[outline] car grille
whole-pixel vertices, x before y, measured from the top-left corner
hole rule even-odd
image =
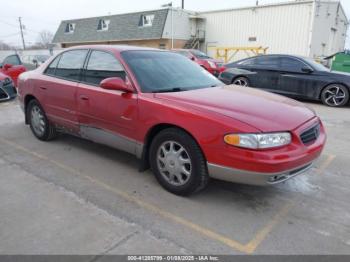
[[[3,87],[0,87],[0,101],[3,100],[10,98],[9,97],[7,93],[1,88]]]
[[[300,137],[302,141],[305,145],[310,144],[316,141],[320,134],[320,124],[316,124],[318,125],[314,126],[307,130],[303,132],[300,136]]]
[[[14,87],[13,86],[12,82],[10,78],[6,78],[4,81],[0,81],[0,101],[8,100],[9,99],[15,95],[16,91]]]

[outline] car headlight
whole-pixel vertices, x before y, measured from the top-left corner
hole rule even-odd
[[[210,61],[208,61],[209,66],[212,68],[216,68],[216,64],[214,62]]]
[[[278,147],[287,145],[291,143],[291,134],[288,132],[282,132],[280,133],[276,133],[254,134],[229,134],[224,137],[225,143],[231,145],[244,148],[255,149],[264,149]]]

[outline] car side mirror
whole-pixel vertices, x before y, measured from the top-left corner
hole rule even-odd
[[[307,73],[309,74],[314,72],[315,71],[311,68],[307,66],[306,66],[302,68],[302,72]]]
[[[10,64],[6,64],[2,67],[6,70],[7,70],[13,67],[14,66]]]
[[[134,89],[126,84],[124,80],[122,78],[118,77],[111,77],[113,78],[108,78],[101,81],[100,86],[102,88],[108,90],[115,90],[120,91],[126,93],[133,93],[134,91]]]

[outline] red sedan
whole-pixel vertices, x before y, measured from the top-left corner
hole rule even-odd
[[[139,158],[143,169],[151,168],[160,184],[174,194],[187,195],[204,188],[210,177],[235,182],[258,185],[270,185],[285,181],[309,169],[322,152],[326,139],[324,127],[314,112],[300,103],[284,97],[245,87],[226,86],[205,70],[184,57],[167,51],[126,46],[83,46],[65,50],[36,70],[22,74],[19,79],[19,91],[20,101],[25,114],[25,120],[37,138],[45,141],[53,139],[60,132],[72,134],[134,154]]]
[[[194,49],[174,49],[173,52],[183,55],[187,57],[205,69],[212,74],[218,77],[226,68],[224,66],[222,61],[209,57],[208,55],[198,50]]]
[[[21,61],[18,55],[17,54],[13,54],[6,57],[0,64],[0,73],[2,73],[10,77],[12,80],[15,86],[17,86],[17,81],[20,74],[26,71],[27,71],[25,67],[26,66],[23,66]]]

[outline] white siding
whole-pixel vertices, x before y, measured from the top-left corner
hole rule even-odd
[[[193,30],[192,26],[196,26],[191,23],[190,17],[190,13],[184,10],[180,9],[173,9],[173,15],[174,39],[185,40],[186,40],[190,39],[192,31],[196,31],[194,30]],[[162,38],[169,39],[171,39],[171,10],[169,10],[167,17],[167,18],[164,29]]]
[[[289,54],[308,55],[309,35],[311,29],[312,19],[312,2],[307,2],[303,3],[297,3],[285,5],[280,5],[264,6],[256,8],[250,8],[204,13],[200,15],[206,17],[206,42],[218,42],[214,45],[218,47],[264,46],[262,47],[269,47],[268,53],[282,53]],[[249,37],[256,37],[258,41],[254,42],[249,41]]]
[[[331,2],[316,2],[315,13],[314,28],[313,30],[311,47],[310,54],[311,57],[328,56],[340,51],[344,51],[346,37],[348,26],[347,18],[342,8],[339,3]]]

